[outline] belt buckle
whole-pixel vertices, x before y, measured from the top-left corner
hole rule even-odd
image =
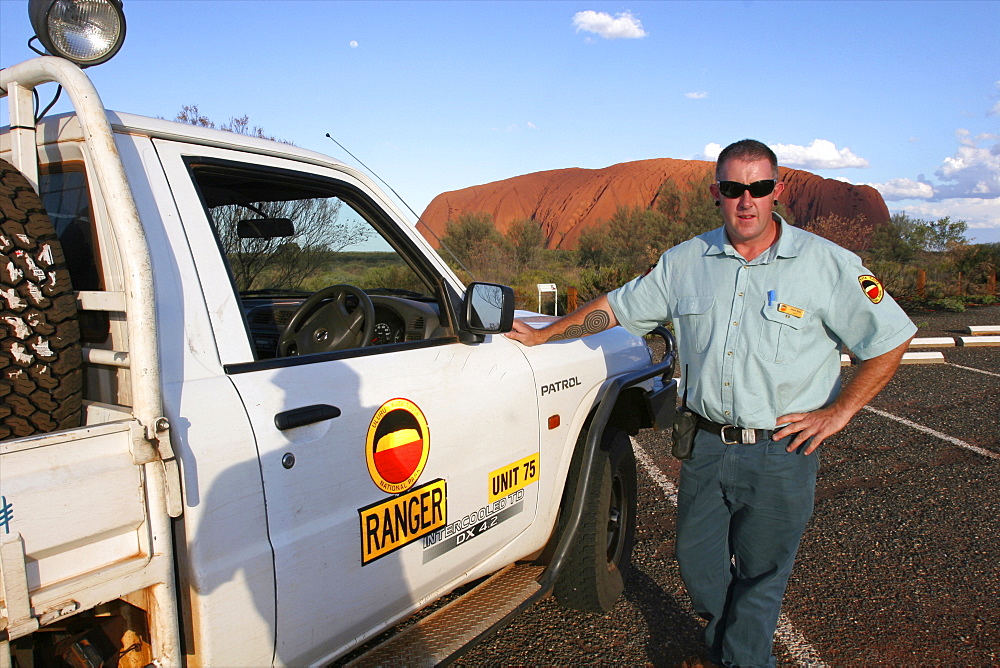
[[[740,444],[747,445],[756,443],[756,430],[749,428],[740,428],[734,425],[724,425],[720,431],[720,436],[723,443],[727,445]],[[740,430],[740,435],[738,439],[730,441],[726,439],[725,431],[730,428]]]

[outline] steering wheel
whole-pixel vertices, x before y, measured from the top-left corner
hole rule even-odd
[[[351,285],[341,284],[326,287],[313,294],[302,303],[286,326],[279,339],[278,350],[280,356],[298,355],[369,346],[373,338],[375,322],[374,306],[368,295],[361,289]],[[347,299],[349,295],[358,299],[358,306],[352,310],[348,310]]]

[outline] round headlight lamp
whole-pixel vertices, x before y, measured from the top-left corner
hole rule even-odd
[[[82,67],[87,67],[105,62],[116,54],[124,42],[126,27],[121,0],[29,0],[29,16],[36,35],[48,53],[68,59]]]

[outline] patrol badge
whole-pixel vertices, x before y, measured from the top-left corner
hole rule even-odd
[[[858,278],[861,287],[864,293],[872,303],[877,304],[882,300],[885,294],[884,288],[880,281],[875,277],[871,275],[863,275]]]

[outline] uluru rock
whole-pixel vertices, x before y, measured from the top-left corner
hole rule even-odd
[[[714,162],[660,158],[622,163],[599,169],[569,168],[539,172],[443,193],[434,198],[423,213],[418,228],[433,240],[424,228],[428,228],[438,236],[444,236],[446,223],[467,212],[484,212],[491,215],[498,229],[503,233],[516,220],[531,219],[538,223],[546,236],[548,249],[576,249],[581,232],[607,222],[620,206],[653,206],[660,186],[670,178],[683,191],[698,183],[714,170]],[[879,192],[869,186],[859,186],[821,177],[809,172],[781,167],[778,172],[787,185],[782,198],[798,225],[808,229],[810,221],[820,216],[834,214],[848,218],[864,215],[866,225],[873,228],[889,221],[888,209]]]

